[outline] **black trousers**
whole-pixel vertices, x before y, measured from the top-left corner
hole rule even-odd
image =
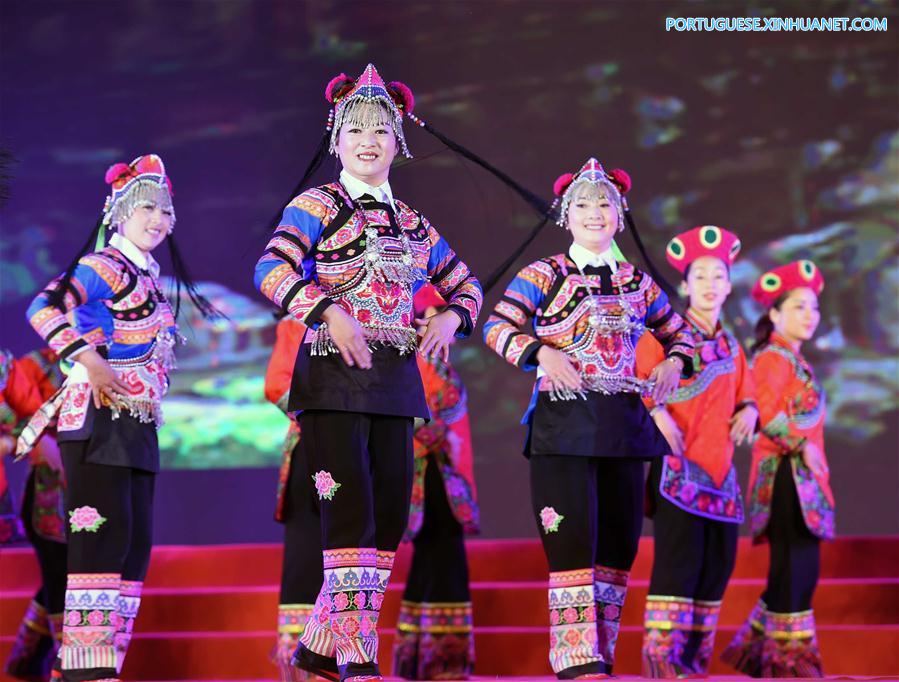
[[[598,565],[625,571],[630,570],[637,553],[643,518],[644,464],[641,460],[629,458],[598,458],[558,455],[530,455],[530,483],[533,509],[551,572],[566,571]],[[550,507],[564,517],[555,532],[544,532],[541,522],[541,509]]]
[[[346,412],[309,410],[300,414],[299,423],[312,473],[327,472],[340,487],[334,490],[332,498],[321,504],[321,538],[323,550],[346,548],[374,548],[385,551],[396,551],[401,540],[408,520],[413,470],[413,418]]]
[[[22,506],[21,516],[27,537],[35,551],[41,574],[41,586],[33,599],[45,608],[49,614],[62,614],[65,604],[67,561],[67,551],[66,544],[46,539],[36,532],[33,525],[33,513],[35,494],[35,474],[32,470],[27,480]]]
[[[305,447],[305,433],[292,452],[284,508],[284,550],[279,604],[313,604],[322,585],[323,577],[323,567],[320,508],[312,478],[313,474]]]
[[[653,518],[653,527],[655,550],[649,592],[653,595],[677,596],[703,601],[718,601],[722,598],[735,565],[739,529],[739,525],[704,518],[684,511],[658,493],[663,460],[657,459],[651,464],[649,484],[656,512]]]
[[[804,520],[788,457],[783,457],[778,467],[773,488],[770,520],[767,528],[770,562],[766,589],[762,597],[769,611],[776,613],[792,613],[810,610],[820,571],[820,540],[809,531]]]
[[[469,576],[463,528],[454,515],[447,499],[445,487],[438,465],[429,454],[430,459],[425,470],[425,502],[422,526],[413,541],[414,552],[403,596],[403,600],[420,603],[447,602],[470,602]]]
[[[123,580],[142,581],[147,574],[152,546],[152,508],[155,485],[155,474],[129,467],[87,463],[85,457],[90,441],[71,441],[60,444],[67,480],[65,503],[67,513],[84,506],[95,508],[105,520],[95,532],[73,532],[70,526],[68,534],[68,573],[120,573]]]

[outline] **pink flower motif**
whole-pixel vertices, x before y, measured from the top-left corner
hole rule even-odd
[[[65,620],[66,624],[72,627],[78,627],[81,623],[81,616],[80,612],[76,611],[69,611],[66,615]]]
[[[312,477],[320,500],[323,499],[332,500],[333,496],[337,489],[341,487],[341,484],[334,481],[330,473],[322,470],[318,472]]]
[[[355,617],[348,617],[342,620],[342,629],[345,635],[352,637],[358,633],[360,629],[360,625],[359,620]]]
[[[550,613],[550,621],[551,625],[558,625],[560,622],[560,616],[558,610],[554,609]]]
[[[596,622],[596,614],[595,607],[591,606],[586,608],[585,608],[582,614],[582,617],[585,622]]]
[[[88,506],[83,506],[69,511],[70,524],[72,532],[79,532],[83,531],[92,532],[96,532],[102,524],[106,522],[106,518],[101,516],[96,508]]]
[[[698,492],[698,488],[695,484],[691,482],[686,482],[678,495],[683,502],[688,503],[692,502],[695,498]]]
[[[570,624],[577,622],[578,618],[578,614],[576,608],[570,607],[563,611],[562,616],[563,621]]]
[[[353,603],[357,609],[363,609],[366,604],[366,596],[364,592],[358,592],[353,598]]]
[[[373,610],[380,610],[384,598],[383,594],[379,592],[374,592],[371,596],[369,600],[370,606]]]
[[[340,592],[333,597],[333,609],[338,612],[346,610],[349,604],[349,600],[348,596],[344,592]]]
[[[372,312],[366,309],[361,309],[356,312],[356,317],[359,322],[363,324],[369,324],[372,320]]]
[[[98,610],[94,610],[87,614],[87,621],[90,625],[97,626],[102,625],[104,620],[104,614]]]
[[[540,513],[541,523],[545,533],[557,532],[560,523],[565,517],[557,513],[553,507],[544,507]]]
[[[614,620],[618,618],[620,614],[620,610],[618,606],[614,605],[607,605],[603,611],[603,620]]]

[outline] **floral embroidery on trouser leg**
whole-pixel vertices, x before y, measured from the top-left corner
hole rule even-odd
[[[733,639],[721,654],[721,660],[741,672],[752,677],[760,677],[762,672],[762,656],[765,637],[765,625],[767,610],[765,603],[759,600],[744,623],[737,632]]]
[[[544,533],[548,534],[553,532],[557,532],[561,523],[566,518],[562,515],[557,513],[553,507],[546,506],[541,509],[540,516],[541,523]]]
[[[330,628],[331,598],[326,581],[321,588],[311,612],[308,617],[299,638],[299,642],[307,649],[316,654],[330,658],[334,658],[336,654],[335,640]]]
[[[765,629],[765,638],[762,655],[762,676],[767,677],[795,677],[812,678],[823,677],[823,665],[818,645],[813,610],[793,613],[774,613],[770,611],[766,612]]]
[[[89,669],[109,670],[109,678],[113,677],[117,661],[115,639],[118,623],[117,605],[121,580],[119,574],[68,574],[61,654],[62,671]]]
[[[304,672],[293,666],[291,660],[307,621],[313,613],[314,604],[279,604],[278,609],[277,642],[272,653],[272,661],[278,668],[281,682],[298,682],[305,679]]]
[[[134,625],[140,606],[143,581],[122,580],[117,605],[118,625],[115,637],[115,643],[117,655],[117,670],[120,674],[132,638]]]
[[[28,606],[21,622],[5,665],[6,673],[20,679],[35,679],[49,676],[56,650],[55,639],[52,633],[48,615],[44,606],[35,601],[31,601]]]
[[[662,678],[674,678],[692,671],[683,662],[684,645],[693,626],[694,610],[694,603],[692,599],[672,596],[647,595],[644,619],[645,629],[642,656],[642,673],[643,677]]]
[[[629,571],[622,570],[596,565],[595,570],[595,592],[596,604],[599,654],[602,660],[610,666],[614,665],[614,654],[619,633],[621,614],[627,591]]]
[[[474,663],[474,646],[471,601],[457,603],[421,603],[421,631],[418,649],[418,673],[415,679],[424,680],[466,680],[472,671]]]
[[[319,499],[320,500],[332,500],[337,490],[341,487],[340,483],[335,481],[329,472],[323,470],[316,473],[312,476]]]
[[[549,658],[553,671],[558,673],[566,669],[602,661],[597,648],[597,628],[593,570],[589,568],[549,573],[550,650]]]
[[[377,662],[377,643],[376,621],[383,597],[383,590],[379,589],[381,583],[378,568],[378,552],[373,548],[347,548],[323,551],[325,584],[330,594],[330,627],[335,641],[337,666]]]
[[[96,533],[99,529],[107,520],[106,518],[101,515],[96,508],[89,506],[83,506],[74,509],[68,512],[71,532],[89,532]]]
[[[694,601],[693,624],[690,639],[699,639],[692,662],[692,668],[696,673],[704,675],[708,673],[713,651],[718,621],[722,601],[698,601]]]

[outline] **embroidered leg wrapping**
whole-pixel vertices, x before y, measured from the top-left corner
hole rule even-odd
[[[764,677],[779,678],[790,677],[819,678],[824,676],[822,662],[817,640],[813,610],[793,613],[766,613],[765,634],[762,657],[762,673]]]
[[[396,636],[394,642],[392,671],[394,675],[410,680],[420,679],[418,661],[421,627],[422,603],[403,600],[399,611]]]
[[[570,571],[550,572],[549,577],[550,650],[549,658],[553,671],[560,677],[576,677],[579,673],[602,672],[598,666],[602,662],[597,645],[597,612],[594,589],[594,573],[592,569],[579,569]]]
[[[619,632],[621,614],[626,596],[629,571],[622,570],[596,565],[595,570],[595,589],[599,658],[607,664],[609,673],[614,663],[614,654]]]
[[[5,673],[20,679],[37,680],[48,677],[55,657],[56,647],[46,610],[39,602],[32,600],[27,608],[18,630],[5,666]]]
[[[119,574],[68,574],[62,644],[60,655],[64,679],[68,671],[78,671],[82,677],[87,669],[96,676],[92,679],[116,679],[116,665],[117,661],[115,639],[118,620],[117,607],[121,580]]]
[[[133,634],[134,623],[139,610],[143,585],[143,581],[122,580],[116,607],[118,618],[117,628],[115,636],[115,645],[117,657],[116,669],[120,674]]]
[[[752,677],[760,677],[762,673],[762,652],[765,639],[765,624],[767,611],[765,603],[760,600],[753,609],[746,621],[737,632],[734,638],[721,654],[721,660],[741,672]]]
[[[642,655],[642,676],[654,678],[674,678],[692,671],[683,662],[684,647],[693,625],[694,613],[694,603],[692,599],[672,596],[648,595],[644,619],[645,630]]]
[[[396,553],[366,548],[348,548],[324,551],[324,568],[325,582],[331,598],[330,627],[334,638],[337,663],[341,673],[341,679],[363,675],[380,675],[377,664],[378,646],[377,621]]]
[[[689,636],[687,646],[688,653],[684,656],[684,662],[692,667],[693,672],[707,676],[712,656],[716,632],[721,605],[721,601],[698,601],[694,602],[692,627]]]
[[[457,603],[434,603],[421,605],[421,636],[418,654],[418,674],[416,679],[425,680],[466,680],[472,671],[474,660],[474,645],[472,627],[472,610],[471,601]]]
[[[292,665],[291,660],[307,621],[313,613],[314,605],[310,604],[279,604],[278,609],[277,641],[272,654],[272,660],[278,668],[281,682],[299,682],[307,678],[305,673]]]
[[[336,654],[335,641],[330,629],[331,597],[326,580],[317,596],[316,601],[299,637],[299,644],[306,649],[320,656],[334,658]]]

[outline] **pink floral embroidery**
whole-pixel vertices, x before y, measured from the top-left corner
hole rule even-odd
[[[74,627],[81,625],[81,616],[80,612],[76,611],[69,611],[66,615],[65,620],[67,625]]]
[[[380,592],[376,592],[371,595],[370,600],[370,605],[373,610],[380,610],[383,600],[384,596]]]
[[[364,592],[358,592],[353,598],[353,602],[357,609],[364,609],[366,602],[366,596]]]
[[[586,622],[595,622],[596,618],[596,614],[595,607],[591,606],[586,608],[585,608],[582,614],[583,620]]]
[[[562,616],[565,622],[570,624],[577,622],[578,618],[577,610],[572,607],[568,607],[563,611]]]
[[[69,511],[70,524],[72,532],[79,532],[83,531],[92,532],[97,532],[100,526],[108,520],[101,516],[96,508],[88,506],[83,506]]]
[[[545,533],[557,532],[560,523],[565,517],[557,513],[553,507],[544,507],[540,513],[541,523]]]
[[[96,626],[103,625],[104,615],[101,611],[95,610],[90,612],[87,616],[87,620],[90,625]]]
[[[333,609],[338,612],[346,610],[349,604],[349,598],[345,593],[341,592],[333,596]]]
[[[319,499],[323,499],[332,500],[334,494],[341,484],[333,480],[331,474],[326,471],[318,471],[312,478],[315,484]]]

